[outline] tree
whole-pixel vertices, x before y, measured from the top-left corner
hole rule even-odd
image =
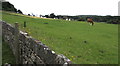
[[[0,4],[2,5],[2,10],[14,12],[17,12],[17,9],[13,6],[15,5],[10,4],[12,3],[6,2],[1,2],[0,0]]]
[[[28,16],[31,16],[29,13]]]
[[[55,14],[53,13],[51,13],[50,16],[50,18],[55,18]]]
[[[85,19],[83,18],[79,18],[78,21],[85,21]]]
[[[16,11],[21,14],[23,14],[21,10]]]
[[[39,16],[42,17],[42,15]]]
[[[46,18],[49,18],[49,15],[45,15]]]

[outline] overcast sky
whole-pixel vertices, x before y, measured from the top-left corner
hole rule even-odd
[[[32,13],[36,15],[36,14],[41,15],[39,14],[43,15],[46,15],[51,13],[55,13],[55,15],[108,15],[117,16],[118,14],[118,3],[120,0],[5,0],[8,1],[13,4],[16,8],[21,10],[24,14]]]

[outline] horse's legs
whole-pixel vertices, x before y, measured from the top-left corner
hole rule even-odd
[[[91,21],[93,27],[94,24],[93,21],[92,23]]]
[[[89,22],[89,24],[93,26],[95,24],[93,22]]]
[[[90,25],[93,25],[92,22],[89,22]]]
[[[89,24],[93,26],[95,24],[92,22],[88,22]]]

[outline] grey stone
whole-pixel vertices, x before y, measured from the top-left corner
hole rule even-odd
[[[7,41],[9,45],[13,52],[13,53],[15,56],[17,60],[16,62],[19,62],[21,64],[64,64],[62,65],[66,66],[66,64],[72,64],[72,62],[67,58],[63,55],[58,55],[47,46],[40,41],[35,39],[28,35],[29,34],[18,30],[18,28],[17,30],[18,26],[13,27],[12,25],[5,22],[2,22],[2,32],[3,40],[4,38],[6,43]],[[17,23],[16,23],[17,25],[19,24]]]

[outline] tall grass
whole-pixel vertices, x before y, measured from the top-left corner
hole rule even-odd
[[[8,43],[7,43],[3,41],[2,44],[3,44],[2,47],[2,64],[10,63],[11,64],[16,64],[16,60],[14,55],[13,55],[12,51],[9,46]]]

